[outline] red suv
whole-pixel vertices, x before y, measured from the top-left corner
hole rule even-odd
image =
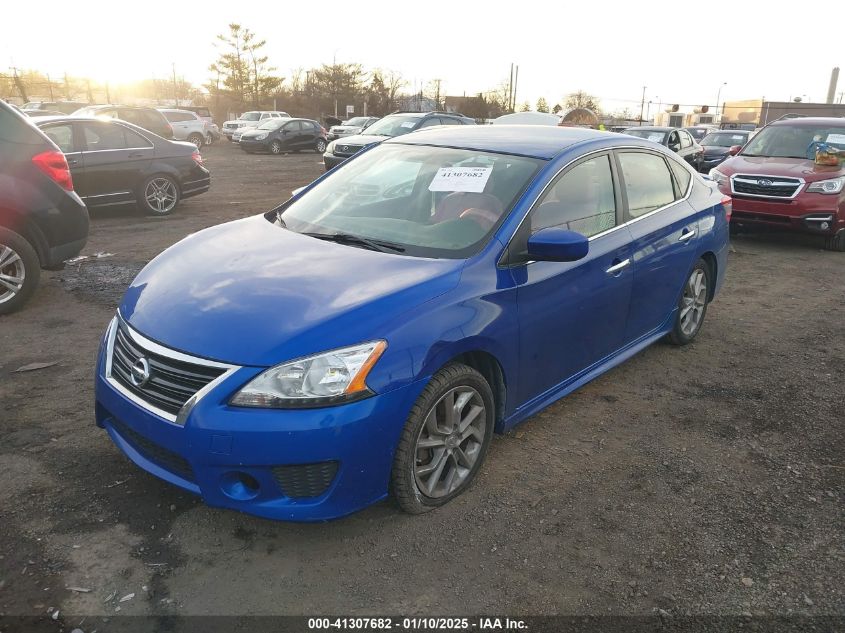
[[[845,252],[845,118],[800,118],[779,121],[769,124],[741,148],[731,147],[733,157],[710,171],[710,175],[718,184],[722,192],[733,197],[732,227],[759,226],[823,235],[826,239],[826,248]]]

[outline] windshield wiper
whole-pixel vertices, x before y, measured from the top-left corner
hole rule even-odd
[[[305,232],[304,235],[324,240],[338,243],[358,246],[362,246],[371,250],[382,252],[404,252],[405,248],[395,243],[378,240],[374,240],[346,233],[328,233]]]

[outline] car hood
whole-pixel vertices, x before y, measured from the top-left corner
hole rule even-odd
[[[346,144],[364,146],[375,143],[380,143],[393,137],[377,135],[357,134],[355,135],[343,137],[342,140],[337,141],[337,144],[341,144],[346,145]]]
[[[817,165],[814,160],[776,157],[759,157],[738,155],[729,159],[719,167],[719,170],[729,176],[736,173],[802,178],[810,182],[839,176],[845,174],[845,168],[841,167]]]
[[[361,126],[332,126],[330,130],[332,132],[349,132],[356,133],[361,131]]]
[[[127,322],[145,336],[171,348],[205,358],[242,365],[267,366],[317,352],[387,336],[388,326],[403,314],[456,287],[464,260],[418,258],[361,249],[297,234],[270,223],[261,215],[205,229],[182,240],[151,261],[136,277],[121,302],[120,313]]]

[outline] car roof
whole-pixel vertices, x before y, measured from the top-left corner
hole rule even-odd
[[[823,125],[828,125],[845,126],[845,118],[839,117],[799,117],[797,118],[783,119],[769,123],[768,126],[807,126],[807,127]]]
[[[680,128],[677,128],[666,126],[631,126],[626,128],[626,130],[635,130],[658,131],[667,132],[676,130]]]
[[[637,144],[641,141],[644,146],[652,146],[644,141],[610,132],[604,132],[585,128],[567,127],[512,125],[500,125],[498,126],[437,126],[386,140],[385,143],[441,146],[520,155],[543,159],[550,159],[569,147],[584,141],[606,139],[616,139],[621,144]]]

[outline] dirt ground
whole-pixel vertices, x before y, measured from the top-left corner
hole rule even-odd
[[[277,523],[213,508],[138,469],[121,454],[93,420],[93,364],[99,340],[126,286],[143,264],[190,232],[270,208],[323,171],[318,155],[248,156],[224,141],[203,152],[213,177],[211,192],[185,202],[171,218],[151,219],[127,210],[95,213],[85,254],[111,253],[44,275],[42,286],[23,311],[0,320],[0,616],[40,616],[26,630],[109,630],[102,617],[131,614],[654,614],[845,615],[845,398],[845,255],[822,251],[818,242],[774,236],[736,237],[725,288],[711,308],[698,341],[682,350],[659,343],[496,440],[473,489],[446,507],[423,516],[404,516],[387,501],[341,521],[311,525]],[[15,370],[34,361],[58,363],[40,370],[15,374]],[[0,630],[12,630],[13,621],[0,619]]]

